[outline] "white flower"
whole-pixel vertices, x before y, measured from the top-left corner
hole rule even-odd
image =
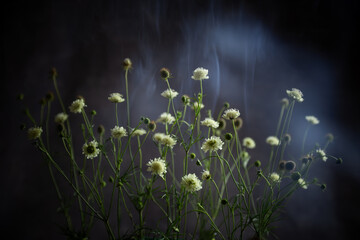
[[[214,151],[221,150],[224,143],[219,137],[215,136],[211,136],[211,138],[209,138],[205,139],[204,143],[203,143],[201,148],[205,153],[210,150],[210,151]]]
[[[218,128],[219,126],[219,122],[216,121],[211,118],[205,118],[202,122],[201,120],[201,125],[204,125],[208,127],[214,128]]]
[[[88,159],[92,159],[98,156],[100,152],[100,149],[98,149],[98,145],[97,141],[94,140],[88,143],[85,143],[83,146],[83,152],[82,152],[86,157]]]
[[[209,79],[208,74],[208,69],[205,69],[201,67],[197,68],[196,68],[193,73],[192,79],[197,80]]]
[[[287,93],[289,97],[299,102],[303,102],[304,101],[302,92],[298,89],[294,88],[291,89],[293,90],[286,90]]]
[[[248,137],[247,137],[243,139],[243,146],[249,148],[247,149],[251,149],[255,148],[256,144],[254,140],[252,138]]]
[[[156,158],[152,160],[151,160],[147,163],[148,169],[146,170],[152,172],[153,175],[158,175],[162,178],[164,179],[164,173],[165,175],[167,171],[166,169],[166,165],[165,160],[164,160],[160,158]]]
[[[185,190],[192,193],[201,189],[202,189],[202,184],[200,180],[199,180],[195,174],[189,174],[182,177],[181,185],[185,188]]]
[[[196,101],[192,103],[194,104],[190,107],[194,110],[197,110],[199,107],[199,103]],[[203,109],[204,108],[204,104],[201,103],[200,105],[200,109]]]
[[[171,148],[173,148],[174,145],[176,145],[177,141],[176,139],[169,135],[164,135],[160,141],[160,143]]]
[[[155,133],[153,136],[153,140],[159,143],[161,143],[162,140],[165,135],[164,133]]]
[[[162,123],[165,124],[172,124],[175,120],[175,118],[169,113],[165,112],[163,113],[162,113],[157,121]]]
[[[308,187],[308,186],[305,181],[304,179],[300,178],[298,179],[298,183],[300,186],[301,187],[304,189],[307,189]]]
[[[271,172],[270,179],[271,181],[275,182],[279,182],[280,181],[280,177],[279,174],[278,174],[274,172],[272,174]]]
[[[240,116],[240,114],[239,110],[231,108],[232,109],[229,109],[225,110],[223,115],[221,116],[224,118],[230,120],[232,120]]]
[[[125,99],[124,99],[122,94],[118,93],[111,93],[109,97],[108,98],[109,101],[113,103],[120,103],[125,101]]]
[[[279,139],[275,136],[269,136],[268,138],[267,136],[266,143],[267,143],[272,146],[278,146],[280,143]]]
[[[27,134],[28,132],[28,138],[31,140],[33,140],[38,138],[42,135],[41,134],[43,131],[41,127],[31,127],[30,129],[29,127]]]
[[[63,124],[68,118],[68,114],[61,112],[62,113],[58,113],[55,117],[55,120],[54,118],[55,123],[59,124]]]
[[[72,102],[72,103],[69,107],[70,111],[74,113],[81,113],[83,108],[86,107],[84,100],[85,99],[80,98],[82,99],[78,99]]]
[[[178,94],[179,93],[172,89],[168,89],[164,91],[161,93],[161,97],[162,96],[166,98],[171,99],[175,98]]]
[[[117,126],[116,126],[112,129],[111,130],[111,136],[114,138],[120,139],[121,138],[127,136],[127,132],[125,128]]]
[[[314,125],[319,124],[320,121],[314,116],[306,116],[305,118],[309,123]]]
[[[321,149],[317,149],[316,152],[322,159],[325,163],[327,159],[325,151]]]
[[[202,180],[205,180],[203,181],[208,180],[211,178],[211,175],[209,171],[208,170],[204,170],[202,174]]]
[[[146,134],[146,130],[145,130],[141,128],[139,129],[133,130],[132,134],[130,135],[133,136],[140,136]]]

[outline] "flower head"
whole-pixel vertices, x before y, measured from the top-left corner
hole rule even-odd
[[[208,73],[208,69],[206,69],[201,67],[194,69],[193,76],[191,78],[195,80],[198,80],[209,79]]]
[[[319,157],[325,162],[326,162],[327,158],[325,151],[321,149],[317,149],[316,152]]]
[[[117,126],[116,126],[112,129],[111,130],[111,136],[114,138],[120,139],[121,138],[127,136],[127,132],[125,128]]]
[[[55,117],[54,121],[56,122],[54,123],[60,124],[64,124],[64,123],[68,118],[68,114],[61,112],[62,113],[58,113]]]
[[[203,109],[204,108],[204,104],[200,103],[200,106],[199,104],[196,100],[194,103],[193,101],[193,105],[190,107],[194,110],[196,110],[200,107],[200,109]]]
[[[175,118],[169,113],[165,112],[161,114],[159,119],[157,121],[162,123],[165,124],[172,124],[175,120]]]
[[[256,144],[255,141],[251,138],[249,137],[247,137],[243,139],[243,146],[249,149],[251,149],[255,148]]]
[[[208,170],[204,170],[202,174],[202,180],[205,180],[203,181],[208,180],[211,178],[211,175],[209,171]]]
[[[92,159],[98,156],[100,152],[100,149],[98,147],[98,142],[94,140],[88,143],[85,143],[83,146],[83,153],[86,157],[88,159]]]
[[[308,187],[308,186],[303,178],[299,178],[298,181],[298,183],[300,186],[301,187],[304,189],[307,189]]]
[[[280,143],[279,139],[275,136],[269,136],[268,138],[267,136],[266,143],[267,143],[272,146],[278,146]]]
[[[30,129],[29,127],[27,134],[28,132],[28,138],[31,140],[33,140],[38,138],[42,135],[41,134],[43,131],[41,127],[31,127]]]
[[[156,159],[150,160],[147,164],[148,168],[147,171],[152,172],[153,175],[158,175],[162,178],[164,179],[164,175],[167,171],[166,168],[166,164],[164,159],[158,158],[154,158]]]
[[[160,143],[168,147],[172,148],[176,145],[177,141],[176,139],[169,135],[164,135],[160,141]]]
[[[146,134],[146,130],[145,130],[141,128],[139,129],[133,130],[132,134],[130,135],[133,136],[140,136]]]
[[[161,93],[161,97],[162,96],[166,98],[171,99],[175,98],[178,94],[179,93],[172,89],[168,89],[164,91]]]
[[[302,92],[298,89],[294,88],[291,89],[293,90],[286,90],[287,93],[289,97],[299,102],[303,102],[304,101]]]
[[[85,103],[83,98],[79,98],[81,99],[78,99],[72,102],[73,103],[69,106],[69,110],[74,113],[81,113],[83,108],[86,107]]]
[[[230,109],[225,110],[223,115],[221,116],[224,118],[229,120],[233,120],[238,117],[240,116],[240,114],[239,110],[232,108]]]
[[[164,133],[155,133],[153,136],[153,140],[159,143],[161,143],[162,140],[165,135]]]
[[[204,125],[208,127],[214,128],[218,128],[219,126],[219,122],[216,121],[211,118],[205,118],[202,122],[201,120],[201,125]]]
[[[270,180],[273,182],[280,182],[280,177],[278,173],[273,172],[273,173],[270,174]]]
[[[310,124],[315,125],[319,124],[320,121],[314,116],[306,116],[305,118]]]
[[[214,151],[221,150],[224,143],[219,137],[215,136],[211,136],[211,138],[207,138],[203,143],[201,148],[205,153],[210,150],[210,151]]]
[[[122,95],[123,94],[117,93],[111,93],[109,97],[108,98],[109,101],[113,103],[120,103],[125,101],[125,100]]]
[[[181,185],[185,188],[185,190],[192,193],[196,191],[198,191],[202,189],[202,184],[200,180],[199,180],[195,174],[189,174],[182,177]]]

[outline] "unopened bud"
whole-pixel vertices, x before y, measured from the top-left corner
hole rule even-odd
[[[233,138],[232,134],[230,133],[226,133],[225,135],[225,139],[229,141]]]
[[[143,121],[144,124],[149,124],[150,123],[150,119],[148,118],[144,118]]]
[[[222,205],[224,205],[228,204],[228,201],[226,199],[222,199],[221,202]]]
[[[243,123],[243,122],[242,118],[239,117],[239,118],[234,119],[234,124],[236,129],[238,130],[242,127]]]
[[[286,161],[282,160],[279,162],[279,170],[284,170],[285,169],[285,165]]]
[[[291,135],[289,134],[285,134],[283,138],[284,140],[284,142],[289,143],[290,143],[291,139]]]
[[[329,132],[326,136],[326,139],[330,142],[332,142],[334,139],[334,135],[330,133]]]
[[[291,174],[291,178],[293,181],[297,181],[301,178],[301,174],[299,172],[295,172]]]
[[[91,110],[90,114],[93,116],[95,116],[97,114],[96,110]]]
[[[225,108],[229,108],[230,106],[231,105],[227,102],[225,102],[224,105]]]
[[[50,91],[51,92],[48,92],[45,96],[46,100],[50,102],[54,100],[54,93]]]
[[[336,164],[342,164],[343,162],[342,158],[337,158],[336,160]]]
[[[296,167],[296,163],[293,161],[287,161],[285,164],[285,170],[289,171],[293,171]]]
[[[281,103],[284,107],[288,107],[289,103],[289,100],[287,98],[283,98],[281,101]]]
[[[190,97],[187,95],[183,95],[181,99],[184,105],[186,105],[190,104]]]
[[[320,188],[323,192],[325,190],[327,186],[325,185],[327,184],[321,184]]]
[[[196,155],[195,153],[191,153],[190,156],[191,159],[195,159]]]
[[[261,161],[257,160],[256,162],[255,160],[254,166],[256,167],[260,167],[261,165]]]
[[[226,127],[226,121],[222,118],[220,118],[218,122],[219,124],[218,130],[219,129],[220,130],[224,130]]]
[[[103,125],[99,125],[97,129],[97,132],[101,135],[105,133],[105,127]]]
[[[162,68],[160,71],[160,75],[163,80],[164,78],[164,80],[169,78],[171,75],[169,69],[165,68]]]
[[[130,59],[129,58],[125,58],[123,62],[123,66],[124,70],[128,70],[132,68],[132,63]]]
[[[155,121],[152,121],[148,123],[148,126],[149,130],[154,131],[156,129],[156,125]]]

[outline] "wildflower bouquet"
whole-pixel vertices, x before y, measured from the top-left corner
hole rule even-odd
[[[272,235],[272,223],[278,219],[280,210],[291,195],[298,189],[307,189],[310,184],[318,185],[324,190],[326,185],[310,179],[308,173],[314,161],[325,161],[329,158],[335,159],[337,163],[341,163],[341,159],[326,154],[326,148],[333,139],[333,135],[328,135],[326,143],[322,146],[318,145],[308,151],[304,148],[309,128],[320,122],[315,116],[305,116],[310,125],[305,131],[301,155],[289,160],[285,158],[287,147],[291,140],[289,133],[290,124],[295,104],[303,101],[303,94],[299,89],[286,90],[288,97],[283,99],[278,123],[274,135],[266,137],[269,155],[268,161],[255,161],[250,157],[256,146],[256,142],[250,137],[242,136],[241,130],[243,123],[238,109],[231,108],[227,102],[218,113],[213,113],[209,110],[205,113],[203,83],[209,78],[207,69],[196,68],[191,78],[199,83],[201,91],[192,96],[184,95],[176,102],[178,94],[170,85],[172,76],[167,68],[160,69],[160,76],[167,89],[160,94],[167,100],[167,107],[155,121],[143,116],[138,120],[130,119],[130,111],[128,81],[128,74],[132,66],[130,59],[125,59],[123,63],[125,74],[125,96],[119,93],[111,93],[108,98],[109,102],[114,105],[115,114],[114,123],[109,133],[105,133],[105,126],[94,124],[95,111],[87,112],[85,99],[79,97],[66,108],[57,85],[57,72],[53,68],[51,75],[57,99],[62,111],[53,117],[50,112],[55,96],[49,93],[42,103],[39,122],[31,115],[29,109],[25,111],[33,126],[28,129],[28,135],[47,163],[60,205],[59,209],[65,218],[64,234],[70,239],[86,239],[91,235],[91,231],[96,222],[102,223],[109,239],[266,239]],[[55,141],[62,150],[50,147],[49,128],[57,127],[58,135]],[[81,118],[80,131],[74,132],[70,121]],[[120,118],[118,108],[119,104],[126,104],[126,119]],[[77,145],[73,137],[82,133],[82,146]],[[58,182],[67,182],[68,188]],[[54,118],[55,124],[50,122]]]

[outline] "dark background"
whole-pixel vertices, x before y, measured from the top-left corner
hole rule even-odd
[[[229,101],[233,107],[239,108],[245,121],[244,134],[254,137],[260,150],[266,147],[262,140],[273,133],[279,112],[279,100],[285,96],[285,90],[294,87],[303,90],[305,101],[297,105],[291,132],[294,138],[293,149],[297,149],[306,123],[302,117],[315,114],[321,122],[311,133],[314,142],[323,140],[324,135],[330,131],[335,135],[335,141],[329,148],[329,154],[342,157],[345,163],[337,165],[331,159],[317,167],[314,175],[329,186],[325,193],[314,187],[297,192],[287,205],[283,221],[278,223],[276,233],[282,239],[346,239],[358,235],[356,227],[358,223],[360,183],[358,85],[358,42],[359,2],[353,1],[216,1],[13,1],[2,7],[2,93],[2,125],[5,130],[1,146],[2,157],[0,161],[1,177],[1,227],[3,236],[11,233],[11,239],[63,239],[56,224],[62,224],[62,218],[55,212],[58,205],[46,166],[18,126],[22,123],[27,123],[21,112],[22,107],[15,99],[21,91],[35,116],[41,107],[37,103],[52,86],[48,72],[54,65],[59,71],[59,85],[63,94],[65,105],[69,105],[79,93],[84,96],[90,109],[96,109],[99,114],[98,121],[108,128],[113,127],[112,108],[107,101],[108,94],[116,91],[124,92],[122,61],[125,57],[130,57],[135,65],[130,77],[131,101],[134,119],[144,115],[154,119],[159,115],[157,108],[167,106],[158,94],[167,87],[159,79],[158,70],[165,65],[173,72],[172,87],[181,93],[191,94],[199,88],[190,77],[195,68],[201,66],[209,69],[210,79],[204,83],[206,95],[205,105],[217,111],[224,101]],[[254,155],[261,160],[262,154]]]

